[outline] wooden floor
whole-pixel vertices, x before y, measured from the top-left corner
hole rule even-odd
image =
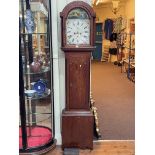
[[[91,152],[91,150],[80,150],[80,151],[79,155],[135,155],[135,142],[133,141],[103,141],[101,142],[94,142],[94,148]],[[62,151],[60,146],[57,146],[54,150],[47,153],[44,155],[63,155],[63,151]]]

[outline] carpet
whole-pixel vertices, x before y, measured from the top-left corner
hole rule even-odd
[[[102,136],[101,139],[108,140],[133,140],[135,137],[135,86],[133,82],[129,81],[125,73],[121,73],[121,68],[117,66],[112,63],[104,62],[92,62],[91,69],[91,83],[92,95],[95,100],[95,105],[97,108],[99,120],[99,126],[100,132]]]

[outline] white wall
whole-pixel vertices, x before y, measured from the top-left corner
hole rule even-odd
[[[135,17],[135,0],[127,0],[126,3],[125,7],[125,11],[126,17],[130,19]]]
[[[127,1],[126,2],[125,9],[125,13],[127,20],[127,27],[126,32],[128,32],[129,34],[130,30],[130,19],[135,18],[135,0],[129,0]]]
[[[53,74],[54,92],[54,104],[55,122],[55,137],[57,140],[57,145],[60,145],[62,141],[61,140],[61,112],[65,104],[65,81],[64,83],[65,78],[65,74],[64,65],[65,67],[64,58],[64,53],[60,50],[61,44],[60,19],[60,13],[65,5],[66,5],[66,1],[57,0],[53,0],[51,1],[52,19],[52,36],[53,54]]]

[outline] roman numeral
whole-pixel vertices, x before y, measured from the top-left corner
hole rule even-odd
[[[70,35],[68,36],[69,40],[72,36]]]

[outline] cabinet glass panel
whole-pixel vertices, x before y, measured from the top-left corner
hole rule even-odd
[[[53,114],[53,96],[52,73],[52,65],[51,34],[51,27],[50,0],[37,1],[35,0],[30,1],[28,0],[19,0],[19,32],[20,37],[19,41],[20,47],[19,51],[21,60],[20,67],[20,73],[22,73],[21,81],[23,80],[23,89],[24,90],[20,89],[21,94],[20,97],[20,112],[19,135],[19,145],[20,153],[31,152],[44,151],[54,147],[52,146],[55,145],[54,133]],[[22,82],[18,83],[22,86]]]

